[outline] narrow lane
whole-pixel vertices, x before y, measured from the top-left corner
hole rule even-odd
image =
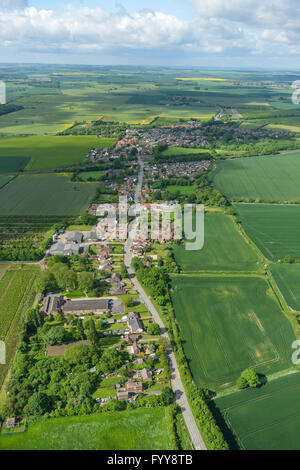
[[[195,449],[198,450],[207,450],[191,410],[181,379],[175,356],[170,344],[170,340],[163,323],[155,307],[136,277],[135,272],[131,266],[132,254],[132,246],[134,235],[134,230],[138,224],[137,219],[136,218],[130,226],[128,238],[125,244],[124,262],[132,281],[139,295],[141,300],[146,306],[150,312],[155,322],[158,323],[162,331],[162,335],[167,339],[170,346],[168,353],[168,357],[171,371],[171,382],[172,388],[175,394],[175,398],[176,402],[181,408],[186,425],[189,432]],[[140,155],[138,155],[138,159],[140,167],[134,200],[137,205],[140,201],[140,196],[142,188],[144,171],[144,164]]]

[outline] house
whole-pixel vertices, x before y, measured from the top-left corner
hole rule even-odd
[[[68,256],[77,255],[85,251],[84,249],[79,246],[78,244],[73,242],[59,241],[50,247],[49,251],[49,255],[52,256],[60,255],[63,256]]]
[[[117,391],[117,399],[120,401],[125,400],[127,401],[129,397],[128,391],[118,390]]]
[[[5,421],[4,426],[4,428],[11,428],[16,426],[17,424],[17,419],[15,418],[9,418]]]
[[[147,382],[152,381],[152,371],[146,368],[143,369],[138,371],[137,371],[135,375],[135,378],[140,379],[142,379],[142,381]]]
[[[128,381],[126,384],[126,389],[129,394],[135,394],[142,393],[143,391],[143,386],[142,382]]]
[[[109,292],[110,292],[111,295],[122,295],[126,294],[126,291],[124,287],[125,285],[122,281],[119,273],[113,273],[111,277],[107,282],[112,286]]]
[[[142,333],[144,332],[143,327],[138,315],[134,312],[130,312],[128,315],[127,322],[130,333]]]

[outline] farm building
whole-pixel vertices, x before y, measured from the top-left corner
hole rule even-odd
[[[111,304],[110,300],[106,299],[95,299],[73,300],[66,300],[63,296],[51,294],[44,298],[43,305],[43,311],[47,316],[55,315],[60,313],[66,315],[72,314],[79,315],[77,314],[102,313],[109,312]]]

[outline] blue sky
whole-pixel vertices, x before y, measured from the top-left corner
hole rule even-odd
[[[0,0],[0,62],[39,62],[43,63],[149,65],[218,67],[285,68],[291,70],[300,69],[300,0],[121,0],[117,2],[113,0],[70,0],[66,2],[55,0]]]

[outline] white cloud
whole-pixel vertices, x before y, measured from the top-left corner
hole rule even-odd
[[[2,0],[0,3],[0,7],[1,7],[8,10],[17,9],[23,9],[27,7],[28,5],[28,0]]]
[[[170,54],[199,56],[207,54],[225,56],[250,56],[256,54],[271,56],[295,55],[299,53],[300,27],[300,2],[296,0],[205,0],[188,0],[196,9],[195,17],[192,21],[183,20],[173,15],[147,9],[143,9],[137,12],[129,13],[120,4],[114,13],[107,13],[102,8],[76,7],[69,5],[65,11],[41,10],[33,7],[8,11],[0,11],[0,46],[2,50],[17,50],[48,53],[58,52],[79,54],[118,53],[120,57],[126,53],[142,52],[165,54],[167,64]],[[3,0],[6,5],[15,6],[27,3],[21,0],[17,1]]]

